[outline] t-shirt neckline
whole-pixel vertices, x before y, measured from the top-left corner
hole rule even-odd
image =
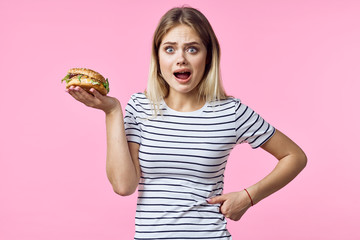
[[[191,115],[189,116],[197,115],[201,114],[207,107],[208,106],[208,102],[204,102],[206,103],[200,108],[194,111],[187,112],[183,112],[177,111],[169,107],[164,100],[163,98],[161,102],[166,109],[168,113],[172,113],[178,115],[184,115],[182,116],[187,115],[187,116]]]

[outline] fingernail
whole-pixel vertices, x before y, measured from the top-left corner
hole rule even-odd
[[[211,201],[211,198],[207,198],[206,201],[209,202]]]

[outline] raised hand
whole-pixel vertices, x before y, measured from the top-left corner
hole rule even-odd
[[[116,98],[108,96],[105,96],[101,94],[96,90],[93,88],[90,89],[91,94],[85,91],[85,90],[78,86],[76,87],[72,86],[65,90],[73,97],[87,106],[90,107],[102,110],[107,114],[110,113],[115,110],[120,109],[120,102]]]

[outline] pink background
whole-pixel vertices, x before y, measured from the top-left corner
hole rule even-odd
[[[308,165],[302,173],[286,187],[249,210],[239,222],[229,221],[228,227],[234,239],[360,239],[359,225],[359,157],[357,151],[360,128],[359,105],[360,43],[360,1],[341,0],[203,1],[90,1],[0,0],[0,65],[1,79],[0,102],[0,239],[12,240],[85,239],[133,239],[136,196],[122,197],[114,193],[107,179],[105,169],[106,140],[104,114],[98,110],[87,108],[66,93],[60,81],[70,67],[88,67],[100,72],[110,80],[110,95],[118,98],[124,107],[132,93],[143,91],[146,85],[150,54],[151,37],[160,17],[169,9],[185,3],[202,11],[209,19],[219,39],[222,49],[222,72],[225,86],[229,94],[238,97],[301,146],[308,156]],[[234,150],[228,163],[225,180],[225,192],[240,190],[257,182],[275,167],[277,160],[261,149],[252,150],[249,145],[241,145]]]

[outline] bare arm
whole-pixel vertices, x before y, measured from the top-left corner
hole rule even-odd
[[[135,143],[128,143],[126,138],[123,119],[123,116],[120,102],[115,98],[107,96],[103,96],[94,89],[91,89],[92,95],[88,93],[79,87],[70,87],[67,92],[79,101],[90,107],[99,109],[104,111],[106,116],[107,149],[106,168],[107,176],[115,192],[123,196],[131,195],[137,188],[140,176],[140,170],[138,156],[139,145]]]
[[[275,134],[265,143],[260,147],[271,154],[279,160],[278,164],[276,166],[273,171],[260,181],[248,188],[247,188],[255,204],[273,193],[279,190],[286,185],[296,177],[303,169],[307,163],[307,158],[305,154],[300,147],[289,138],[278,130],[276,130]]]
[[[107,147],[107,151],[106,170],[108,178],[112,185],[115,192],[123,196],[131,195],[137,188],[140,176],[140,168],[138,158],[139,144],[130,142],[128,143],[125,134],[123,116],[120,107],[110,113],[106,114]]]
[[[265,143],[261,147],[279,160],[277,166],[264,178],[247,189],[254,203],[255,204],[285,186],[299,174],[306,165],[307,161],[307,158],[304,152],[290,139],[278,130],[276,130],[275,134]],[[240,220],[243,215],[251,206],[251,201],[246,192],[243,189],[242,191],[229,193],[208,199],[208,203],[214,204],[218,203],[222,204],[220,210],[224,216],[236,221]]]

